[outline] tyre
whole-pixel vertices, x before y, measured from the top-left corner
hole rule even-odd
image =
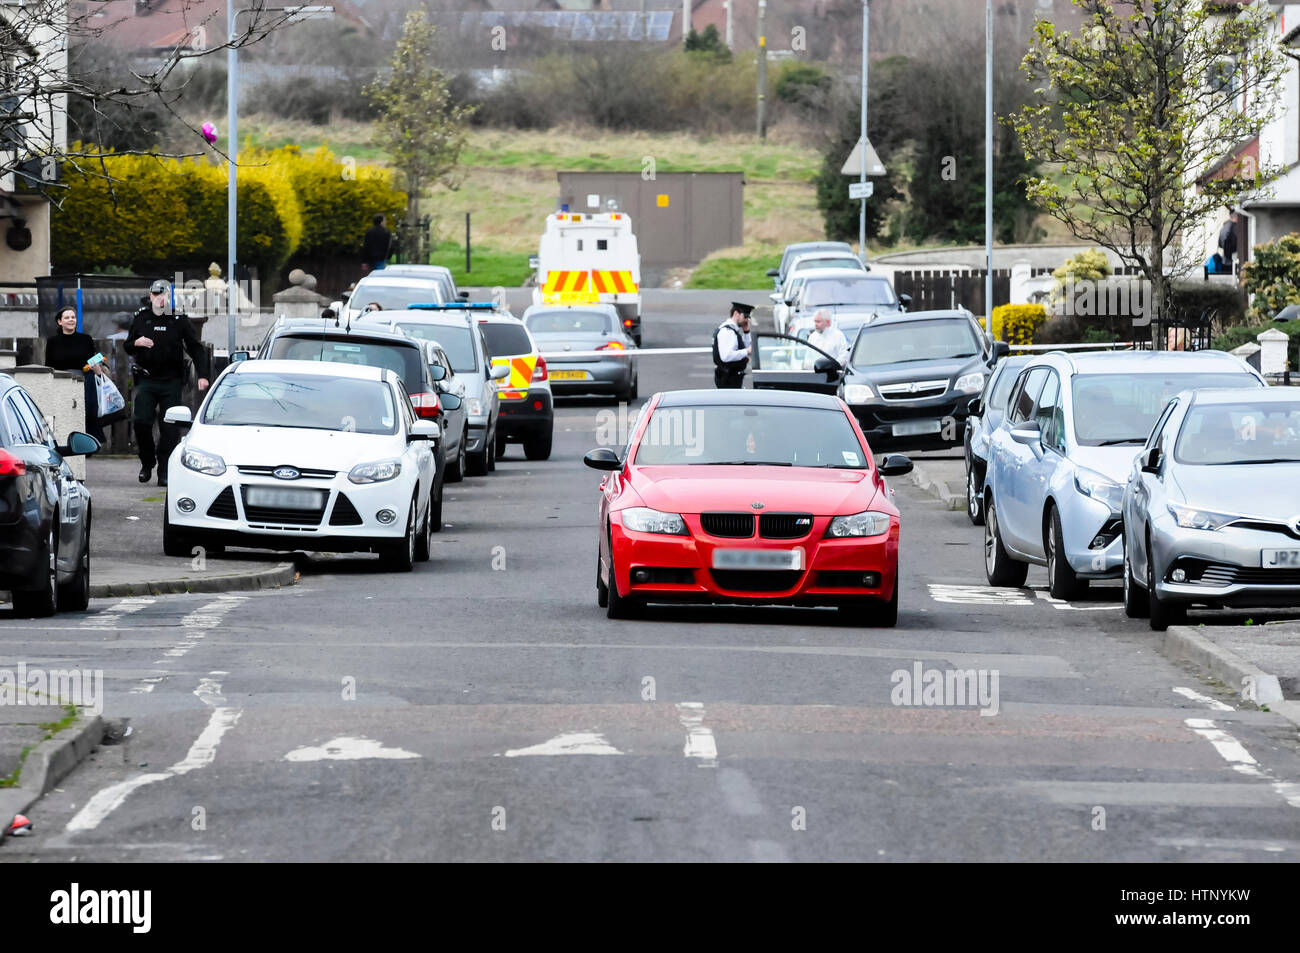
[[[42,564],[45,570],[42,580],[43,584],[38,590],[12,591],[12,601],[15,614],[21,617],[35,618],[52,616],[56,611],[58,594],[57,575],[57,539],[54,528],[58,523],[58,516],[55,512],[41,557]]]
[[[416,556],[415,509],[415,504],[412,500],[406,523],[406,530],[403,540],[395,544],[386,544],[380,555],[380,562],[383,569],[390,572],[412,572]]]
[[[495,453],[497,458],[503,457],[506,451],[507,439],[504,434],[498,433],[495,440]]]
[[[1137,584],[1132,571],[1130,551],[1125,536],[1124,543],[1124,557],[1123,598],[1125,613],[1128,618],[1138,619],[1148,617],[1150,612],[1148,592]]]
[[[897,626],[899,601],[899,584],[896,576],[892,597],[888,600],[841,607],[839,611],[842,619],[851,625],[876,628],[891,628]]]
[[[1150,547],[1148,539],[1148,554],[1146,574],[1150,629],[1157,631],[1165,631],[1171,625],[1182,624],[1186,619],[1186,606],[1160,597],[1156,589],[1154,574],[1154,561],[1150,555]]]
[[[602,608],[607,608],[609,599],[609,590],[601,578],[601,568],[600,559],[598,553],[597,561],[596,580],[597,598],[598,606]]]
[[[192,556],[192,548],[189,538],[172,526],[169,519],[169,503],[164,499],[163,549],[165,555],[171,557],[185,558]]]
[[[436,499],[431,499],[430,504],[430,513],[429,520],[431,533],[438,533],[442,532],[444,527],[443,518],[443,498],[445,491],[445,487],[439,493]]]
[[[496,471],[497,455],[495,440],[486,447],[485,452],[487,456],[487,469],[489,473]]]
[[[545,432],[532,435],[525,439],[524,444],[525,457],[529,460],[543,461],[549,459],[552,449],[553,431],[549,429]]]
[[[967,498],[967,515],[972,524],[978,526],[983,525],[985,520],[982,486],[982,478],[972,461],[968,457],[966,468]]]
[[[990,585],[1000,587],[1020,587],[1024,585],[1029,568],[1027,563],[1017,561],[1011,558],[1003,546],[997,524],[996,507],[991,499],[986,505],[985,521],[985,564],[987,581]]]
[[[607,587],[607,617],[611,619],[630,619],[635,618],[640,614],[641,604],[631,596],[623,597],[618,593],[615,570],[611,551],[610,578],[610,583]]]
[[[86,539],[83,551],[76,574],[71,582],[58,586],[57,597],[57,608],[61,611],[85,611],[88,607],[90,595],[90,525],[88,516]]]
[[[434,504],[431,500],[426,514],[416,538],[414,556],[414,561],[421,562],[427,562],[431,554],[431,534],[433,530]]]
[[[634,372],[632,377],[632,381],[628,400],[629,404],[633,400],[637,399],[639,395],[639,375]]]
[[[462,482],[467,470],[467,430],[462,433],[457,456],[447,467],[445,475],[445,482],[451,483]]]
[[[1049,595],[1054,598],[1067,600],[1078,597],[1088,586],[1088,582],[1079,578],[1070,566],[1066,557],[1059,511],[1053,506],[1050,510],[1050,515],[1044,536],[1044,550],[1046,554],[1049,586]]]

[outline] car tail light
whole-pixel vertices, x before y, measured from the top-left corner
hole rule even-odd
[[[625,349],[624,345],[620,342],[616,341],[610,341],[605,344],[596,348],[597,351],[618,350],[620,351]]]
[[[548,379],[548,373],[545,360],[539,355],[532,378],[533,382],[544,381]]]
[[[18,476],[25,475],[26,471],[26,466],[24,461],[8,452],[0,449],[0,476]]]
[[[442,410],[437,393],[420,393],[410,395],[410,399],[418,417],[428,419],[437,418]]]
[[[535,400],[533,406],[535,410],[541,410],[543,406],[543,402],[539,400]]]

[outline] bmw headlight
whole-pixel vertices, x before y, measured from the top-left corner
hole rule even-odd
[[[225,474],[227,466],[223,458],[197,449],[185,449],[181,459],[182,463],[186,468],[209,475],[218,476]]]
[[[954,383],[954,390],[959,392],[977,394],[981,392],[983,388],[985,379],[984,374],[979,372],[959,376]]]
[[[1117,513],[1121,511],[1123,492],[1123,487],[1101,474],[1087,469],[1078,469],[1075,474],[1075,484],[1078,491],[1087,496],[1109,506],[1112,511]]]
[[[674,535],[688,535],[686,524],[679,514],[667,513],[644,507],[633,507],[621,511],[623,525],[629,529],[638,532]]]
[[[888,532],[890,525],[890,516],[886,513],[874,511],[866,511],[857,514],[836,517],[828,527],[827,536],[833,538],[878,536]]]
[[[479,398],[468,398],[465,403],[467,414],[470,416],[483,416],[484,412],[482,402]]]
[[[396,478],[401,472],[401,463],[396,460],[386,460],[360,464],[354,467],[349,473],[348,477],[349,481],[355,484],[368,484],[387,481]]]
[[[1239,519],[1239,515],[1214,511],[1188,506],[1169,503],[1167,507],[1179,527],[1214,531]]]
[[[845,402],[851,404],[861,404],[875,399],[875,395],[873,390],[870,386],[863,384],[850,384],[845,386],[844,393]]]

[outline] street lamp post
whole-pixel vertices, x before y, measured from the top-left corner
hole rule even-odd
[[[987,0],[986,9],[986,91],[985,196],[985,234],[986,256],[985,297],[985,330],[991,334],[993,326],[992,318],[993,300],[992,296],[993,280],[992,268],[993,260],[993,130],[994,126],[993,101],[993,0]]]
[[[865,186],[867,174],[867,120],[869,12],[870,0],[863,0],[862,23],[861,105],[860,114],[860,141],[861,151],[860,182]],[[864,197],[860,202],[859,254],[865,263],[866,260],[865,235],[866,200]]]
[[[284,13],[286,23],[310,19],[331,19],[335,8],[331,5],[300,5],[281,7],[267,7],[260,5],[235,9],[234,0],[227,0],[228,45],[227,50],[228,141],[227,300],[227,360],[236,351],[236,329],[239,296],[235,276],[237,257],[237,194],[238,118],[238,57],[236,24],[239,16],[245,13]]]

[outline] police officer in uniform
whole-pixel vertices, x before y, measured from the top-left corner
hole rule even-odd
[[[730,316],[714,331],[712,351],[715,368],[715,386],[721,389],[739,389],[743,387],[744,375],[751,351],[750,326],[750,317],[753,307],[744,303],[732,302]]]
[[[147,483],[156,464],[159,468],[158,485],[167,486],[167,462],[178,440],[177,428],[162,421],[166,408],[182,404],[182,388],[185,377],[184,353],[188,351],[198,375],[197,385],[200,391],[207,389],[210,370],[206,352],[195,329],[186,315],[173,313],[170,303],[170,284],[163,279],[151,284],[149,303],[134,314],[124,345],[133,363],[134,395],[133,420],[141,466],[138,482]],[[160,438],[156,450],[153,432],[155,417],[159,422]]]

